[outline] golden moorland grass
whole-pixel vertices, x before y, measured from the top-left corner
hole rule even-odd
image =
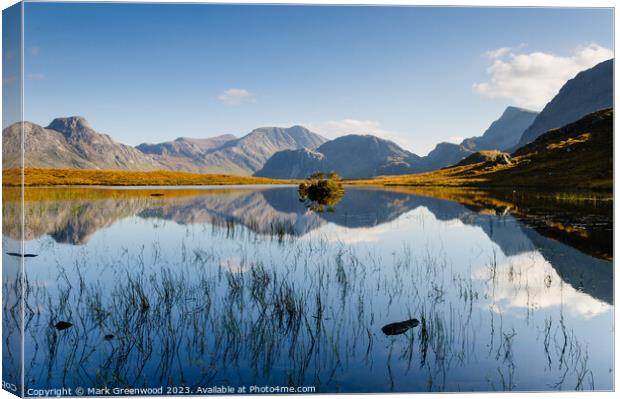
[[[246,176],[240,176],[213,174],[202,174],[185,172],[163,171],[128,171],[106,170],[59,169],[25,168],[24,173],[24,186],[84,185],[89,186],[97,185],[108,186],[172,186],[195,185],[237,185],[260,184],[290,184],[299,182],[292,180],[283,180]],[[21,182],[20,168],[3,169],[2,186],[19,186]]]
[[[594,165],[587,159],[582,162],[577,158],[571,160],[543,162],[531,167],[529,157],[516,157],[513,164],[486,166],[482,163],[451,167],[430,172],[409,175],[393,176],[380,176],[372,179],[347,181],[346,184],[361,185],[451,187],[508,188],[554,189],[569,190],[580,189],[609,191],[613,190],[612,162],[605,159],[597,163],[604,163],[602,169]],[[607,173],[600,173],[601,170],[607,170]]]
[[[262,190],[255,187],[239,188],[229,188],[226,186],[215,188],[168,188],[164,189],[155,187],[138,187],[134,188],[126,186],[116,188],[113,186],[106,187],[60,186],[26,186],[23,192],[23,198],[25,202],[32,201],[38,202],[45,201],[61,201],[82,200],[86,201],[105,200],[111,199],[120,200],[139,198],[157,198],[166,199],[182,197],[190,197],[200,195],[220,195],[234,191],[236,192],[245,190],[252,191]],[[8,202],[22,201],[22,189],[18,186],[3,186],[2,191],[3,201]]]

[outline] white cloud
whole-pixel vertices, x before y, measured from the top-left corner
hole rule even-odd
[[[603,313],[612,311],[612,307],[606,303],[596,299],[588,294],[575,289],[572,285],[565,283],[552,265],[538,251],[533,251],[511,256],[507,258],[505,262],[497,264],[495,270],[495,278],[487,288],[485,296],[494,302],[493,310],[503,312],[522,309],[542,309],[556,307],[562,307],[574,315],[585,318],[591,318]],[[480,281],[488,281],[491,275],[491,270],[487,264],[474,271],[472,277]]]
[[[569,56],[560,56],[543,52],[521,53],[514,53],[508,48],[502,48],[490,51],[484,54],[486,57],[494,59],[493,63],[487,70],[489,77],[488,81],[474,84],[473,89],[484,96],[492,98],[501,97],[510,99],[518,106],[540,109],[555,96],[563,84],[581,71],[592,67],[601,62],[614,57],[614,51],[594,43],[590,45],[578,47]]]
[[[28,74],[27,77],[30,80],[40,81],[46,79],[46,77],[44,74],[40,73],[31,73],[33,74]]]
[[[482,55],[486,58],[493,59],[498,59],[514,53],[515,52],[527,46],[524,42],[515,47],[503,47],[492,50],[487,51]]]
[[[254,94],[245,89],[232,88],[223,92],[218,98],[221,102],[227,105],[239,105],[243,103],[255,102],[255,98]]]
[[[484,53],[485,58],[495,59],[500,58],[506,55],[510,52],[510,48],[508,47],[502,47],[494,50],[490,50]]]

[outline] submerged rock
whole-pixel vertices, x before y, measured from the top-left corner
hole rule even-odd
[[[69,328],[73,326],[73,324],[69,322],[65,321],[58,321],[54,326],[57,330],[61,331]]]
[[[22,257],[22,256],[26,258],[36,257],[39,255],[35,254],[26,253],[22,255],[21,253],[9,252],[5,253],[10,256],[18,257]]]
[[[382,327],[382,332],[386,335],[397,335],[402,334],[412,328],[417,326],[420,322],[415,318],[409,320],[388,324]]]

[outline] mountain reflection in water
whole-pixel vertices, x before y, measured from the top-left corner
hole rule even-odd
[[[403,214],[419,207],[427,208],[439,221],[457,220],[468,225],[477,226],[509,256],[537,250],[552,265],[565,282],[608,303],[612,303],[613,282],[610,262],[592,257],[556,240],[545,237],[538,231],[499,209],[489,209],[460,204],[455,201],[407,192],[376,189],[349,188],[334,213],[315,213],[300,204],[296,190],[288,187],[274,188],[230,190],[225,189],[185,191],[166,190],[153,198],[153,193],[138,191],[135,196],[127,195],[117,198],[118,191],[98,188],[96,199],[55,199],[51,190],[76,190],[75,194],[67,196],[80,198],[81,189],[27,189],[36,197],[48,198],[40,201],[27,201],[25,205],[26,219],[25,237],[28,241],[47,234],[57,242],[77,245],[86,244],[94,233],[113,224],[118,220],[134,216],[174,221],[180,225],[199,224],[210,224],[232,227],[241,224],[258,234],[284,236],[302,236],[328,223],[348,228],[369,228],[393,221]],[[3,232],[17,240],[11,217],[11,208],[16,203],[5,203]],[[598,236],[591,241],[592,247],[602,243]],[[612,206],[605,207],[610,225]],[[607,234],[614,235],[610,229]]]
[[[48,380],[36,378],[37,388],[67,380],[76,385],[94,378],[102,385],[157,385],[158,381],[243,384],[252,383],[319,385],[319,392],[357,392],[514,389],[610,389],[613,358],[610,354],[613,302],[613,271],[608,243],[592,232],[589,221],[612,235],[611,200],[594,206],[558,202],[555,207],[500,194],[349,187],[333,213],[315,213],[299,202],[296,187],[255,187],[202,189],[160,188],[150,189],[57,188],[25,190],[26,252],[41,255],[26,261],[30,338],[25,354],[33,366],[30,375],[45,373]],[[15,223],[20,205],[11,189],[4,189],[3,242],[12,251],[21,234]],[[78,360],[76,350],[80,350],[81,362],[102,374],[93,377],[70,365]],[[61,321],[73,323],[71,328],[55,331],[46,329]],[[6,331],[18,330],[5,310],[3,321]],[[5,279],[5,293],[18,288]],[[166,326],[163,335],[154,332],[155,326]],[[527,365],[535,358],[540,360],[539,368]],[[18,261],[5,253],[4,262]],[[542,211],[549,219],[540,224]],[[180,352],[187,359],[175,361]]]

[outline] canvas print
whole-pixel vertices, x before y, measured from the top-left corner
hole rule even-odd
[[[131,3],[25,2],[3,10],[2,251],[2,389],[19,396],[73,396],[535,391],[610,391],[614,389],[613,202],[613,8],[562,8]]]

